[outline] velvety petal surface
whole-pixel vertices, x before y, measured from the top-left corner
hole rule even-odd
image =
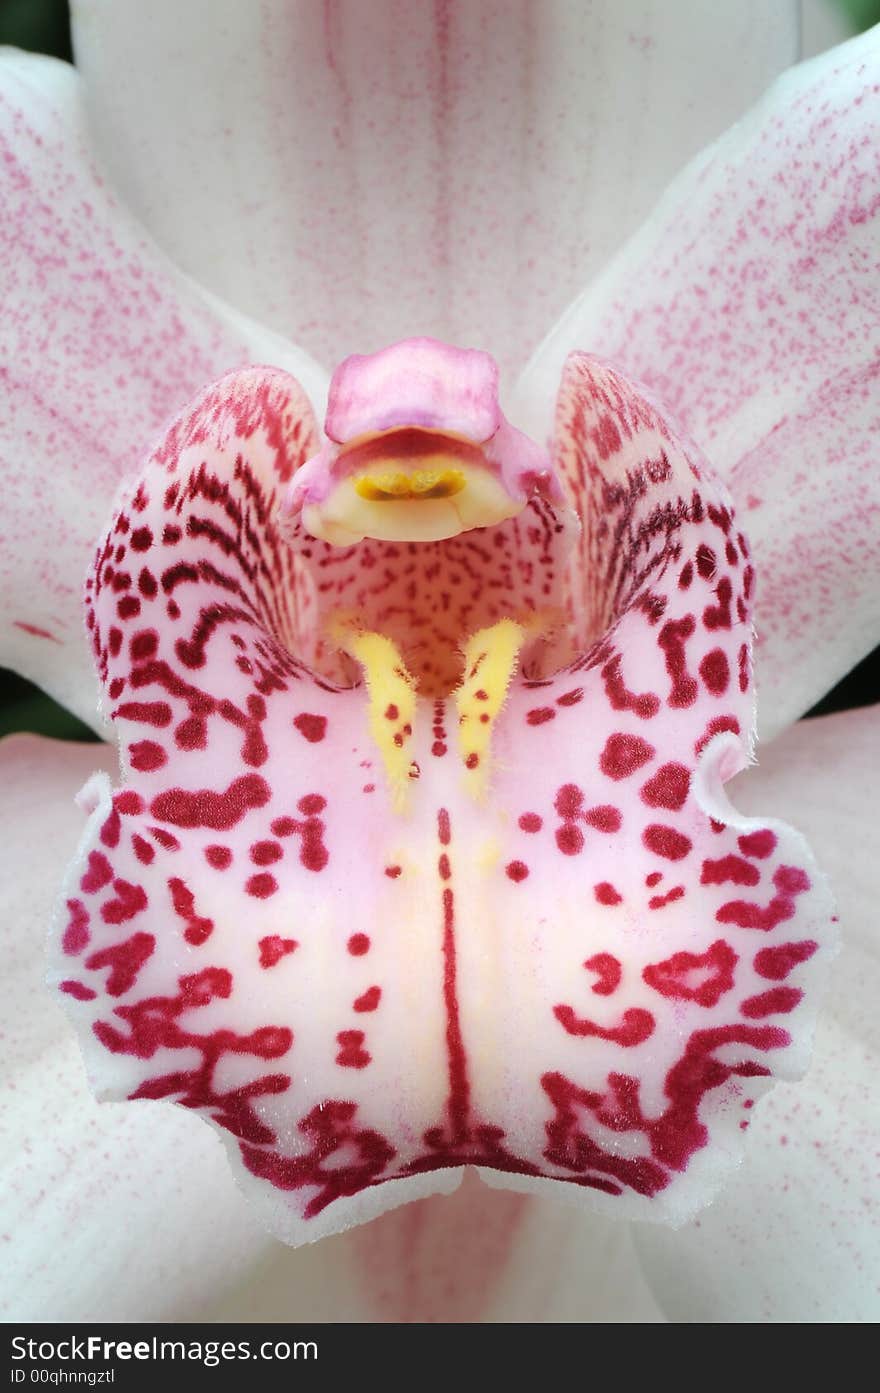
[[[0,271],[3,287],[0,370],[3,404],[0,437],[5,496],[0,531],[0,659],[41,685],[90,724],[96,724],[96,690],[82,630],[81,595],[88,560],[123,474],[131,471],[161,426],[199,387],[223,371],[256,358],[292,367],[320,401],[325,380],[304,355],[199,291],[158,252],[109,188],[91,153],[84,126],[78,76],[68,65],[6,49],[0,57]]]
[[[729,486],[750,537],[761,579],[756,611],[759,720],[767,738],[806,710],[876,642],[880,631],[880,478],[876,445],[880,420],[880,295],[876,268],[880,251],[880,161],[876,133],[880,104],[880,31],[873,30],[783,76],[751,114],[694,161],[670,189],[647,223],[590,290],[574,303],[528,367],[520,387],[521,424],[540,438],[549,428],[552,397],[566,353],[577,347],[607,355],[652,389],[692,433]]]
[[[549,1202],[493,1193],[471,1181],[452,1197],[417,1204],[355,1232],[294,1252],[268,1239],[232,1180],[220,1145],[181,1112],[146,1101],[135,1106],[96,1104],[88,1088],[73,1034],[44,987],[44,941],[63,861],[73,850],[82,820],[74,795],[97,769],[110,774],[116,762],[107,746],[77,746],[17,735],[0,743],[3,792],[0,862],[4,975],[2,1034],[4,1065],[0,1185],[3,1243],[2,1315],[5,1321],[190,1320],[448,1321],[493,1319],[646,1321],[662,1318],[641,1276],[628,1226],[573,1215]]]
[[[737,780],[733,795],[742,808],[795,818],[811,840],[833,882],[839,903],[844,948],[832,969],[830,997],[819,1021],[813,1061],[805,1081],[796,1088],[783,1083],[756,1112],[748,1162],[718,1201],[695,1222],[673,1235],[639,1226],[636,1241],[659,1302],[671,1319],[737,1322],[876,1321],[880,1312],[880,1229],[877,1210],[879,1137],[876,1082],[880,1042],[876,1006],[880,982],[877,922],[876,772],[880,755],[880,707],[800,722],[762,755],[758,766]]]
[[[737,1154],[751,1108],[773,1074],[799,1075],[809,1055],[811,1008],[835,939],[827,890],[801,838],[783,824],[740,816],[724,799],[721,784],[747,762],[752,706],[749,663],[751,564],[726,497],[651,402],[594,359],[574,359],[564,381],[553,460],[580,511],[593,585],[583,656],[551,679],[516,678],[504,705],[490,628],[471,649],[460,692],[419,702],[396,666],[386,671],[395,699],[375,703],[378,673],[366,660],[367,682],[342,688],[307,667],[299,648],[315,613],[301,559],[279,536],[281,486],[315,449],[300,388],[285,373],[257,368],[219,381],[186,412],[121,499],[89,578],[89,619],[101,678],[122,745],[122,785],[97,779],[82,796],[88,819],[56,929],[52,977],[81,1033],[91,1080],[104,1097],[172,1099],[214,1121],[264,1223],[287,1242],[306,1242],[459,1182],[463,1165],[477,1165],[489,1182],[553,1191],[621,1216],[687,1218],[713,1193]],[[389,750],[409,762],[403,789],[387,778]],[[472,748],[483,710],[492,740]]]
[[[95,138],[128,202],[176,261],[204,284],[329,362],[418,333],[485,347],[507,368],[520,367],[555,317],[638,225],[665,184],[689,157],[738,117],[796,55],[796,6],[784,0],[769,7],[754,0],[723,8],[689,0],[666,6],[653,0],[542,1],[458,0],[438,5],[407,0],[305,0],[243,5],[231,0],[152,0],[79,0],[73,5],[75,54],[86,81]]]
[[[2,1150],[3,1320],[174,1319],[186,1309],[193,1289],[209,1297],[236,1263],[252,1264],[267,1247],[230,1179],[221,1149],[205,1129],[193,1129],[184,1117],[150,1106],[97,1106],[88,1091],[79,1051],[64,1016],[44,987],[46,931],[65,858],[73,852],[83,817],[72,801],[77,790],[95,769],[109,771],[116,761],[107,746],[78,746],[17,735],[0,744],[4,796],[0,845],[4,982],[2,1013],[3,1066]]]

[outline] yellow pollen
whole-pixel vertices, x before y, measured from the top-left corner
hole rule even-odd
[[[415,724],[418,685],[405,666],[399,651],[391,639],[379,633],[360,629],[354,620],[337,618],[331,626],[331,634],[339,646],[350,654],[362,667],[368,694],[368,716],[370,732],[382,758],[391,791],[394,808],[399,812],[404,810],[411,781],[419,774],[409,753]]]
[[[478,631],[467,640],[463,650],[465,666],[463,679],[454,696],[459,715],[459,741],[469,789],[475,797],[482,797],[486,792],[490,770],[489,758],[494,723],[504,704],[511,681],[515,673],[521,648],[529,634],[529,626],[508,618]]]
[[[447,498],[458,494],[466,487],[465,473],[460,468],[419,468],[409,473],[390,471],[361,475],[354,480],[355,492],[362,498],[374,502]]]

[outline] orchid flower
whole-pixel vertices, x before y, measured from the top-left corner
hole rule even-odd
[[[793,724],[877,639],[877,119],[880,43],[876,30],[784,75],[750,114],[691,162],[604,273],[592,277],[685,157],[743,108],[792,56],[788,10],[691,11],[692,32],[641,7],[546,6],[399,7],[265,5],[259,44],[244,5],[140,6],[118,1],[75,8],[78,74],[60,64],[9,52],[0,60],[0,134],[4,163],[4,657],[112,740],[102,749],[17,737],[3,743],[7,1034],[13,1048],[5,1150],[10,1318],[588,1320],[871,1318],[878,1306],[872,1099],[871,766],[879,736],[876,710]],[[662,100],[682,47],[699,122]],[[53,903],[50,997],[41,946]],[[711,43],[732,81],[700,63]]]

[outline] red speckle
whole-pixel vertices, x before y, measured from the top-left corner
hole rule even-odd
[[[381,987],[374,985],[368,989],[353,1002],[353,1009],[359,1013],[365,1013],[374,1011],[378,1006],[380,1002],[382,993]]]
[[[689,838],[675,829],[670,827],[657,824],[652,824],[645,828],[642,838],[643,844],[651,851],[660,856],[673,861],[682,859],[690,852],[692,844]]]
[[[59,983],[59,990],[77,1000],[84,1001],[95,999],[96,992],[79,981],[68,979]]]
[[[603,1027],[588,1019],[577,1016],[572,1007],[565,1005],[556,1005],[552,1011],[568,1034],[580,1037],[595,1037],[611,1041],[625,1048],[630,1048],[644,1042],[653,1033],[655,1026],[654,1016],[648,1011],[638,1008],[629,1008],[624,1011],[620,1022],[617,1026]]]
[[[740,1010],[744,1016],[754,1019],[763,1018],[772,1014],[785,1014],[795,1009],[803,997],[803,992],[795,988],[782,986],[773,988],[765,992],[747,999],[742,1004]]]
[[[719,696],[723,695],[729,686],[730,674],[727,656],[722,649],[716,648],[704,656],[699,665],[699,671],[706,688],[712,695]]]
[[[138,834],[133,834],[132,839],[132,846],[138,860],[145,865],[150,865],[155,858],[155,848],[144,838]]]
[[[764,978],[778,981],[784,979],[796,966],[812,957],[818,948],[818,943],[812,940],[764,948],[758,951],[754,960],[754,966],[757,973]]]
[[[167,760],[167,753],[162,746],[152,741],[145,740],[136,742],[129,746],[129,757],[132,767],[139,772],[151,772],[163,767]]]
[[[738,837],[738,844],[741,851],[747,856],[764,859],[771,855],[777,844],[777,835],[770,829],[761,829]]]
[[[528,833],[536,833],[541,830],[543,823],[542,817],[534,813],[524,813],[519,817],[518,824],[521,830]]]
[[[623,898],[613,885],[610,882],[604,881],[594,885],[594,894],[598,903],[608,906],[614,906],[621,903]]]
[[[557,846],[562,853],[569,856],[579,854],[584,848],[584,837],[579,827],[573,822],[569,822],[557,829],[555,835]]]
[[[278,883],[270,873],[261,873],[252,876],[245,882],[245,889],[248,894],[259,899],[267,899],[277,891]]]
[[[717,860],[707,859],[703,862],[700,883],[704,885],[715,885],[730,882],[741,885],[755,886],[760,882],[760,872],[756,866],[736,855],[729,854]]]
[[[158,647],[158,635],[155,630],[145,630],[136,634],[131,638],[129,647],[132,660],[136,662],[152,658],[155,654]]]
[[[640,791],[642,800],[650,807],[661,807],[674,811],[680,810],[687,798],[690,786],[690,771],[680,763],[670,762],[661,766],[652,778],[645,783]]]
[[[619,985],[622,978],[622,966],[619,960],[609,953],[599,953],[584,962],[584,967],[588,970],[597,974],[599,980],[593,984],[592,991],[596,994],[605,996],[613,994]]]
[[[139,971],[155,949],[155,939],[150,933],[136,933],[129,939],[96,952],[86,960],[85,965],[90,971],[106,967],[111,969],[106,984],[106,990],[109,995],[118,996],[128,991],[135,984]]]
[[[773,878],[774,884],[781,893],[792,895],[797,895],[806,891],[810,888],[810,881],[808,875],[801,868],[782,865],[776,871]]]
[[[170,705],[165,702],[144,702],[134,701],[121,704],[112,714],[116,718],[121,718],[161,728],[167,727],[172,721],[172,711]]]
[[[810,882],[805,872],[795,867],[780,866],[774,874],[773,881],[778,892],[766,906],[741,900],[726,902],[716,913],[716,920],[722,923],[733,922],[741,927],[770,931],[780,923],[792,918],[795,912],[795,896],[808,889]]]
[[[342,1030],[336,1036],[340,1049],[336,1057],[336,1063],[343,1067],[358,1068],[365,1068],[371,1061],[371,1055],[363,1048],[365,1036],[363,1031],[355,1030]]]
[[[135,529],[132,533],[130,538],[132,550],[139,552],[145,552],[153,545],[153,534],[148,526],[143,526]]]
[[[695,630],[695,622],[692,615],[688,615],[679,620],[666,621],[658,636],[658,643],[664,651],[667,671],[672,681],[672,685],[668,701],[671,708],[684,709],[692,705],[696,699],[698,691],[696,680],[688,674],[686,667],[685,646],[686,640],[692,636]]]
[[[714,553],[710,547],[705,543],[701,543],[697,548],[696,557],[696,566],[698,574],[705,579],[709,579],[713,577],[716,569],[716,558]]]
[[[66,902],[69,915],[62,942],[62,947],[65,954],[70,955],[76,955],[86,947],[89,941],[89,914],[82,902],[77,899],[70,899]]]
[[[585,822],[596,830],[606,833],[616,833],[622,825],[622,817],[618,809],[610,805],[601,805],[588,810],[584,815]]]
[[[168,887],[171,893],[173,907],[178,916],[185,921],[184,939],[195,946],[199,946],[206,941],[213,931],[214,925],[212,919],[200,916],[197,912],[193,894],[184,881],[176,876],[168,880]]]
[[[192,750],[205,749],[207,745],[207,724],[204,718],[200,716],[191,716],[180,723],[175,731],[175,741],[178,747],[183,750]]]
[[[227,868],[232,862],[233,858],[233,854],[230,848],[216,844],[212,844],[205,848],[204,853],[206,861],[215,869],[222,870]]]
[[[141,886],[134,885],[122,879],[114,879],[113,886],[116,898],[104,903],[101,908],[101,917],[107,924],[120,924],[130,920],[147,907],[148,902],[146,894]]]
[[[556,713],[551,707],[543,707],[541,708],[535,708],[529,711],[526,716],[527,723],[532,726],[537,726],[547,722],[555,718]]]
[[[141,606],[140,600],[134,596],[128,595],[122,597],[117,605],[117,614],[120,619],[124,621],[134,617],[140,614]]]
[[[293,939],[283,938],[278,935],[267,935],[259,940],[259,956],[260,966],[265,969],[273,967],[285,956],[294,952],[298,946],[298,942]]]
[[[669,904],[681,899],[684,895],[685,891],[683,886],[678,885],[671,888],[666,894],[651,897],[649,901],[648,906],[651,911],[655,911],[665,907]]]
[[[520,859],[509,862],[505,869],[507,877],[517,883],[527,879],[529,872],[528,868]]]
[[[118,809],[114,806],[102,826],[99,834],[101,842],[110,849],[116,848],[119,842],[121,828],[121,823]]]
[[[327,720],[326,716],[307,713],[303,713],[294,718],[293,724],[306,741],[317,744],[325,738],[327,727]]]
[[[400,865],[391,865],[385,867],[385,875],[392,879],[398,878],[402,873],[402,869]]]
[[[236,778],[222,794],[206,789],[190,792],[176,787],[158,795],[149,807],[152,815],[158,819],[185,828],[207,827],[217,831],[232,829],[251,809],[264,806],[270,799],[270,787],[260,775],[253,773]]]
[[[354,933],[348,940],[347,946],[350,954],[354,956],[363,956],[369,951],[370,945],[370,939],[365,933]]]
[[[701,956],[682,950],[661,962],[646,966],[642,973],[643,981],[666,998],[691,1000],[705,1007],[713,1007],[734,985],[734,968],[739,958],[724,940],[717,940]]]
[[[113,874],[111,865],[103,853],[96,851],[90,851],[88,857],[88,864],[87,869],[80,881],[80,887],[83,892],[88,894],[93,893],[110,883]]]
[[[654,748],[640,736],[617,733],[608,737],[599,761],[599,767],[606,776],[615,780],[620,780],[630,776],[649,761],[655,753]]]
[[[262,866],[270,865],[278,861],[283,855],[283,849],[277,841],[265,840],[253,844],[250,849],[250,858],[254,864]]]

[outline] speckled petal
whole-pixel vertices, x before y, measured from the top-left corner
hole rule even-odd
[[[877,1157],[880,1144],[876,1083],[880,1046],[877,1010],[880,976],[877,918],[876,771],[880,757],[880,707],[802,722],[785,734],[737,784],[733,795],[743,808],[796,819],[820,852],[839,899],[844,949],[832,971],[830,996],[818,1026],[813,1062],[805,1080],[797,1088],[782,1084],[756,1113],[747,1164],[709,1211],[675,1235],[640,1227],[635,1238],[658,1301],[672,1320],[737,1322],[875,1322],[880,1312],[880,1228],[877,1209]]]
[[[229,0],[80,0],[73,6],[75,55],[87,85],[96,138],[121,191],[176,262],[232,303],[302,344],[328,364],[420,332],[488,349],[507,371],[519,368],[555,318],[649,211],[653,200],[684,162],[746,109],[796,53],[798,6],[790,0],[707,6],[704,0],[626,0],[450,0],[442,5],[410,0],[264,0],[257,6]]]
[[[522,378],[516,422],[540,438],[549,429],[552,392],[567,351],[583,347],[611,358],[663,400],[696,439],[729,486],[752,544],[762,584],[756,608],[759,717],[765,739],[804,712],[877,642],[880,631],[880,480],[876,444],[880,427],[880,216],[877,124],[880,117],[880,28],[787,73],[748,117],[700,156],[672,186],[643,229],[552,331]]]
[[[96,723],[96,690],[82,627],[81,588],[90,555],[120,481],[165,422],[207,380],[254,358],[293,368],[319,401],[325,379],[302,353],[200,292],[159,253],[107,186],[85,134],[79,77],[68,64],[4,49],[0,64],[0,266],[3,282],[0,448],[4,484],[0,542],[0,638],[2,661],[37,682],[92,725]]]
[[[90,1094],[72,1030],[45,990],[41,949],[64,859],[74,848],[82,817],[74,802],[76,792],[96,770],[112,775],[117,759],[108,746],[76,745],[18,736],[0,742],[0,900],[5,989],[0,1014],[4,1059],[0,1137],[0,1222],[5,1238],[0,1313],[4,1321],[298,1321],[661,1320],[642,1278],[628,1229],[584,1214],[575,1221],[551,1202],[490,1193],[473,1180],[454,1195],[409,1206],[365,1228],[293,1252],[267,1237],[234,1184],[219,1142],[184,1113],[147,1100],[135,1105],[98,1105]]]
[[[827,889],[800,837],[782,824],[741,817],[724,799],[721,784],[746,763],[752,708],[749,659],[751,568],[727,498],[650,402],[597,361],[577,356],[565,372],[553,458],[581,512],[592,584],[583,657],[551,679],[517,676],[496,719],[481,785],[455,711],[476,720],[481,666],[492,669],[491,634],[469,656],[463,698],[422,701],[409,719],[393,703],[380,715],[411,764],[404,799],[392,797],[362,684],[342,688],[307,667],[297,648],[313,617],[300,557],[279,536],[280,488],[316,445],[304,395],[285,373],[254,369],[220,381],[182,416],[124,497],[97,554],[87,593],[96,660],[122,746],[122,786],[96,780],[82,795],[88,821],[56,928],[53,979],[81,1031],[90,1075],[103,1097],[170,1098],[214,1121],[263,1220],[285,1242],[307,1242],[459,1181],[463,1165],[478,1165],[490,1183],[552,1190],[615,1214],[682,1220],[712,1196],[735,1155],[752,1106],[774,1075],[796,1076],[806,1064],[817,985],[835,944]]]
[[[16,735],[0,743],[3,797],[1,809],[0,884],[4,982],[2,1005],[3,1068],[0,1157],[0,1224],[4,1233],[1,1311],[3,1321],[185,1319],[195,1290],[205,1302],[216,1298],[234,1267],[251,1270],[271,1244],[258,1230],[229,1176],[222,1150],[211,1136],[180,1114],[148,1104],[120,1107],[98,1106],[87,1089],[81,1058],[68,1023],[44,987],[44,945],[51,908],[66,857],[73,852],[83,819],[72,800],[79,786],[96,770],[109,772],[116,762],[109,746],[65,744]]]

